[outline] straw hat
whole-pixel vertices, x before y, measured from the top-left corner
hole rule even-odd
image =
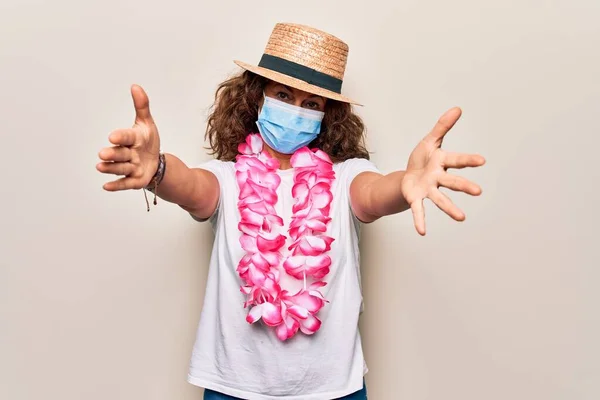
[[[342,95],[341,90],[349,49],[347,44],[334,36],[322,31],[307,26],[287,23],[277,23],[273,30],[258,66],[251,65],[240,61],[233,61],[240,67],[251,72],[288,86],[338,101],[355,104],[360,104],[355,101]]]

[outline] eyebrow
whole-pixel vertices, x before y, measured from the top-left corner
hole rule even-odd
[[[280,83],[279,85],[280,85],[286,89],[290,92],[293,93],[293,89],[290,87],[286,85]],[[325,103],[325,98],[322,96],[314,94],[310,94],[312,95],[308,97],[310,98],[314,97],[318,97],[321,98]]]

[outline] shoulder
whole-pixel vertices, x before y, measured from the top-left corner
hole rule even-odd
[[[234,162],[230,161],[224,161],[216,159],[213,159],[199,164],[194,167],[195,168],[207,170],[211,172],[216,176],[219,181],[228,179],[235,176],[235,166]]]
[[[338,179],[343,180],[349,183],[358,175],[363,172],[371,172],[380,173],[380,172],[376,165],[371,161],[367,159],[363,158],[352,158],[341,162],[334,164],[334,170]]]
[[[229,169],[233,170],[234,168],[234,162],[230,161],[224,161],[217,159],[213,159],[199,163],[194,167],[197,168],[212,170],[229,170]]]

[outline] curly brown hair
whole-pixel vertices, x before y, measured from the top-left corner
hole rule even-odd
[[[269,80],[248,71],[244,71],[220,84],[215,94],[215,101],[211,108],[205,136],[209,141],[211,152],[217,159],[225,161],[233,161],[238,153],[238,145],[243,142],[248,134],[257,131],[256,123],[259,106],[263,97],[263,89]],[[312,148],[318,148],[328,154],[334,162],[340,162],[352,158],[362,158],[369,159],[369,154],[365,146],[365,126],[360,117],[353,112],[350,104],[332,100],[328,100],[325,109],[325,114],[321,127],[321,134],[308,146]]]

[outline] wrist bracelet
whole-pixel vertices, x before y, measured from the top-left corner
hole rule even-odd
[[[166,161],[164,153],[159,153],[159,161],[156,173],[154,175],[148,184],[143,188],[148,212],[150,211],[150,206],[148,201],[147,196],[145,191],[147,190],[153,193],[154,197],[153,204],[157,206],[157,197],[156,193],[158,186],[162,181],[164,177],[166,170]]]

